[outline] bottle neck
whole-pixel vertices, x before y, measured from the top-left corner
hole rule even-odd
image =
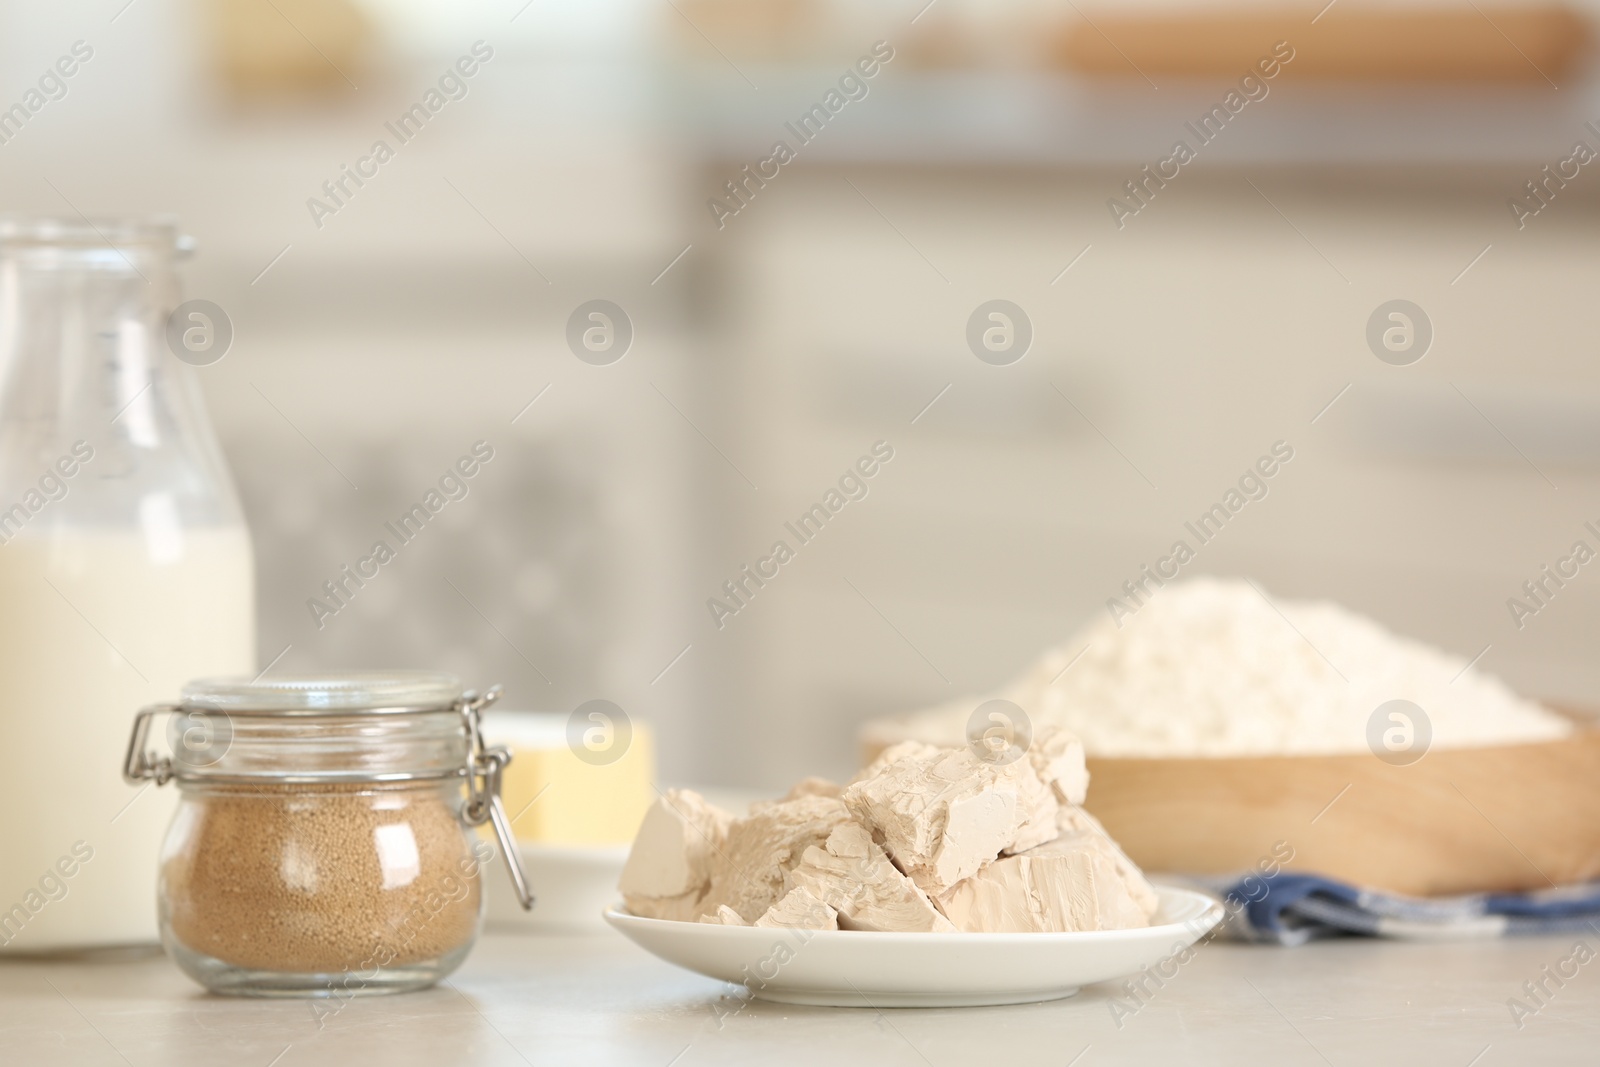
[[[155,398],[146,398],[162,376],[161,321],[177,290],[170,261],[154,249],[68,248],[32,245],[0,245],[0,302],[5,326],[0,331],[0,417],[35,440],[60,447],[79,437],[118,437],[149,448],[158,432]]]
[[[140,524],[154,510],[185,526],[241,523],[234,492],[204,410],[194,373],[168,350],[166,320],[177,303],[174,241],[169,230],[123,233],[120,239],[0,235],[0,513],[22,503],[34,530],[61,523],[98,526]],[[42,499],[49,509],[30,507]]]

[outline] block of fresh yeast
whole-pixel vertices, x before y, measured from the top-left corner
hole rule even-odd
[[[656,771],[653,735],[646,725],[590,718],[569,725],[568,714],[512,711],[495,709],[484,714],[483,733],[488,744],[506,746],[514,756],[503,774],[502,800],[518,841],[557,845],[611,845],[631,842],[656,795],[653,787]]]

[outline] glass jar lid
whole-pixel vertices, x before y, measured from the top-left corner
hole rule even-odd
[[[359,713],[374,714],[436,710],[449,707],[462,697],[464,688],[460,677],[442,672],[397,671],[393,672],[343,672],[267,678],[217,677],[193,680],[182,689],[181,703],[184,707],[237,714],[263,714],[306,715]]]
[[[392,781],[465,775],[472,743],[462,714],[465,692],[458,676],[438,672],[404,671],[400,672],[347,672],[266,678],[222,677],[196,680],[186,685],[166,724],[173,776],[180,781],[274,780],[285,782],[326,782]]]

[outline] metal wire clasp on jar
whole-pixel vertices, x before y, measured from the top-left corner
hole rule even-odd
[[[491,823],[523,908],[533,905],[498,790],[509,752],[484,744],[479,713],[499,697],[500,686],[479,695],[452,675],[420,672],[336,674],[269,679],[222,678],[191,681],[177,704],[146,707],[135,718],[124,769],[128,783],[176,781],[182,796],[159,857],[159,927],[166,950],[187,974],[214,992],[266,996],[349,996],[423,988],[453,971],[472,949],[482,922],[481,870],[495,850],[474,828]],[[171,756],[145,750],[151,724],[166,713]]]

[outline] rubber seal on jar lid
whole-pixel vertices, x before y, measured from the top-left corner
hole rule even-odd
[[[459,676],[440,672],[416,671],[386,672],[330,672],[266,678],[228,677],[204,678],[192,681],[183,688],[181,702],[185,707],[239,714],[252,712],[295,714],[383,712],[438,710],[453,705],[463,696],[464,686]]]

